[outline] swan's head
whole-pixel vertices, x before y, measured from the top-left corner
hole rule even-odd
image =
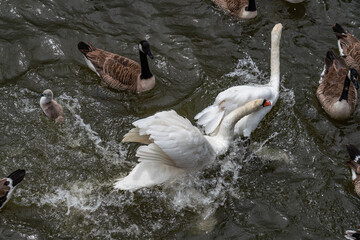
[[[43,91],[43,93],[39,95],[41,97],[40,101],[43,103],[47,103],[51,101],[53,98],[53,92],[49,89],[45,89],[47,90]]]
[[[255,111],[262,109],[262,108],[271,106],[271,102],[266,99],[257,99],[247,103],[247,108],[251,109]]]
[[[140,51],[144,53],[150,57],[152,60],[153,58],[153,56],[150,50],[150,44],[147,42],[149,41],[143,40],[139,43],[139,51]]]
[[[264,107],[271,106],[271,102],[265,99],[264,98],[262,105]]]

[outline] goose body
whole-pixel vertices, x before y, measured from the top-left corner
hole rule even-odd
[[[338,43],[339,51],[341,56],[346,56],[345,60],[348,66],[353,68],[359,72],[360,70],[360,41],[355,37],[351,34],[345,31],[342,27],[342,26],[336,23],[333,27],[333,30],[335,34],[338,39]]]
[[[18,183],[20,183],[23,179],[25,175],[25,170],[21,170],[19,169],[10,174],[7,178],[0,179],[0,209],[8,202],[14,190]]]
[[[357,99],[357,93],[356,89],[358,88],[357,78],[357,74],[356,70],[350,70],[347,66],[343,57],[337,57],[332,51],[328,51],[325,61],[325,66],[322,79],[316,92],[317,97],[319,100],[323,108],[331,118],[338,120],[344,120],[350,117],[355,110]]]
[[[46,116],[52,120],[55,120],[55,122],[61,122],[64,120],[63,117],[63,109],[61,105],[56,102],[53,98],[53,93],[50,89],[46,89],[42,94],[39,95],[41,96],[40,101],[40,105],[42,110]]]
[[[222,8],[226,11],[230,13],[232,15],[236,17],[244,19],[248,19],[255,18],[257,15],[257,11],[256,7],[255,0],[213,0],[215,4]]]
[[[151,72],[149,68],[147,57],[153,58],[150,49],[149,43],[145,40],[144,40],[139,43],[140,66],[137,62],[130,59],[95,47],[91,43],[78,42],[78,50],[83,54],[86,62],[90,69],[92,70],[110,87],[117,90],[125,90],[136,93],[144,92],[153,88],[155,84],[155,77]]]
[[[232,87],[218,94],[213,105],[209,106],[195,116],[198,124],[204,127],[206,134],[216,134],[223,119],[231,112],[235,109],[245,104],[250,101],[260,98],[268,99],[271,103],[270,107],[262,109],[243,118],[237,123],[234,130],[236,135],[242,135],[246,137],[250,137],[251,132],[255,129],[263,118],[277,102],[279,95],[280,73],[280,42],[282,29],[282,25],[279,23],[274,26],[271,35],[271,73],[270,82],[265,85],[244,85]]]
[[[139,162],[131,172],[124,178],[116,181],[114,188],[124,190],[135,190],[139,188],[151,186],[162,183],[186,172],[201,169],[215,160],[216,156],[225,153],[234,137],[233,130],[235,123],[242,117],[272,104],[268,101],[263,99],[257,99],[235,110],[225,117],[221,125],[217,136],[204,136],[199,129],[193,126],[189,120],[180,116],[174,110],[160,112],[147,118],[136,121],[132,124],[136,126],[124,136],[123,142],[137,142],[145,144],[137,149],[136,156],[139,157]]]
[[[350,169],[352,174],[352,180],[354,184],[355,190],[355,191],[358,195],[360,198],[360,152],[357,147],[352,144],[347,144],[346,146],[350,159],[347,163],[347,166],[351,168]]]

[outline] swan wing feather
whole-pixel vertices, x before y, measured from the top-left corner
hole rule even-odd
[[[245,104],[250,101],[257,99],[262,98],[269,100],[274,104],[276,104],[271,101],[275,98],[272,87],[264,85],[265,86],[249,85],[238,86],[232,87],[218,94],[215,100],[214,104],[206,108],[201,112],[194,117],[197,119],[199,125],[204,127],[207,134],[214,132],[221,122],[223,118],[235,109]]]
[[[214,159],[216,155],[212,147],[199,130],[191,124],[189,120],[180,116],[175,111],[171,110],[157,113],[154,115],[144,119],[138,120],[132,124],[139,129],[140,134],[149,135],[149,139],[153,141],[169,158],[173,160],[175,167],[186,169],[195,169],[203,166]]]

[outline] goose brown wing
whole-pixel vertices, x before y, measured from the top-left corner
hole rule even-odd
[[[128,58],[99,49],[94,50],[96,51],[89,52],[86,56],[93,64],[96,69],[107,84],[111,87],[118,89],[128,89],[135,85],[136,87],[136,81],[141,72],[141,66],[136,62]]]
[[[354,60],[358,66],[359,69],[360,63],[360,42],[358,41],[354,43],[348,48],[348,52],[347,55],[351,56]]]
[[[328,97],[325,98],[329,99],[333,99],[335,101],[336,101],[340,98],[343,88],[345,79],[348,71],[345,62],[341,59],[338,59],[334,60],[333,64],[330,68],[329,71],[324,77],[322,84],[322,93]]]
[[[248,5],[248,0],[228,0],[227,3],[228,9],[232,12],[236,12],[240,10],[240,9],[246,5]]]

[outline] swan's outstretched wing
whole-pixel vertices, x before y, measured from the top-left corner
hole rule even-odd
[[[218,94],[213,105],[206,108],[196,115],[195,118],[198,122],[199,125],[204,127],[206,134],[213,133],[220,124],[223,118],[232,111],[237,108],[245,104],[250,101],[261,98],[272,100],[274,94],[271,87],[266,86],[255,86],[244,85],[232,87]]]
[[[149,135],[149,139],[153,141],[173,162],[174,166],[183,169],[196,169],[202,167],[215,159],[216,155],[212,147],[199,130],[191,124],[189,120],[178,115],[175,111],[171,110],[172,111],[165,111],[157,113],[154,115],[144,119],[138,120],[132,124],[139,129],[139,135]]]
[[[138,148],[136,156],[139,157],[139,162],[131,172],[124,178],[117,181],[114,186],[116,189],[127,190],[135,190],[144,187],[149,187],[155,185],[160,184],[169,180],[177,177],[185,172],[183,169],[175,167],[171,159],[156,145],[156,144],[152,143],[146,146],[142,146]]]
[[[193,126],[189,120],[178,115],[175,111],[171,110],[158,113],[147,118],[139,120],[133,123],[136,128],[132,129],[129,133],[125,135],[123,142],[128,142],[132,141],[150,144],[148,145],[139,147],[136,154],[139,158],[139,162],[128,176],[116,182],[114,187],[123,190],[135,190],[139,188],[151,186],[162,183],[178,176],[188,170],[195,170],[204,166],[215,159],[216,155],[212,147],[197,128]]]

